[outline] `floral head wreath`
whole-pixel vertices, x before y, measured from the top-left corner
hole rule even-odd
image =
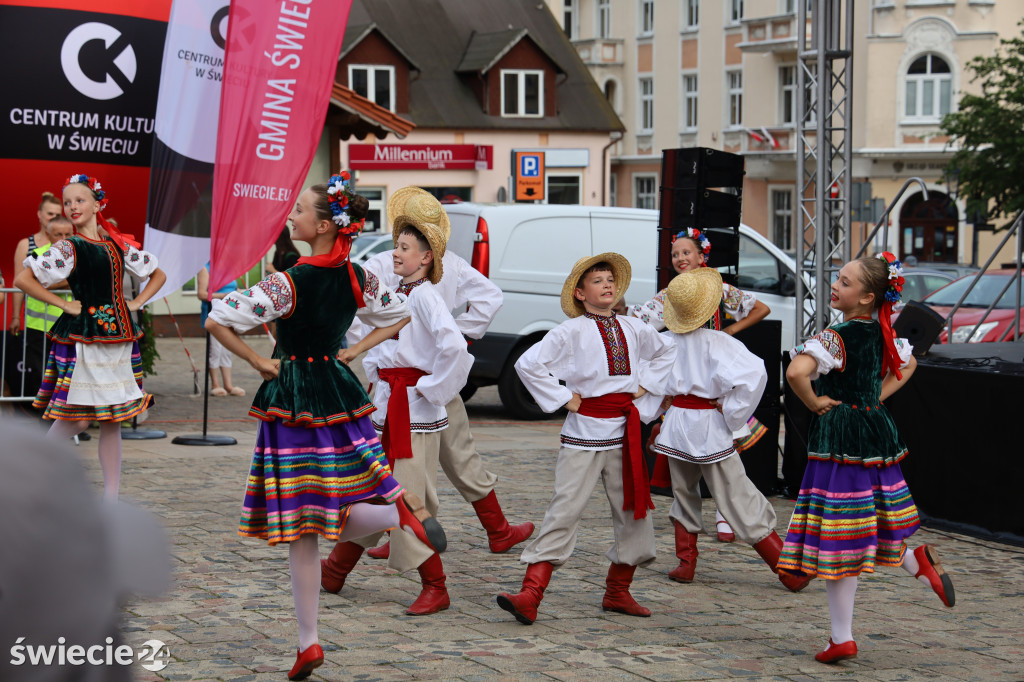
[[[689,228],[676,234],[673,240],[686,237],[692,239],[700,248],[702,253],[703,263],[706,264],[708,260],[711,248],[711,243],[705,235],[699,230],[695,228]]]
[[[903,379],[900,370],[900,360],[896,347],[896,335],[891,323],[891,316],[893,305],[900,300],[903,287],[905,281],[901,262],[891,252],[883,252],[876,256],[886,263],[888,271],[888,284],[884,296],[885,300],[879,310],[879,322],[883,330],[884,353],[882,371],[883,378],[887,372],[891,372],[899,379]]]
[[[95,177],[90,177],[84,174],[72,174],[65,182],[62,189],[66,189],[71,184],[79,183],[88,186],[93,192],[100,204],[99,209],[100,211],[104,210],[107,204],[106,199],[106,192],[102,190],[100,182]]]
[[[349,171],[342,170],[338,175],[332,175],[328,183],[328,199],[333,221],[339,226],[339,234],[349,236],[359,233],[364,226],[365,218],[358,221],[352,221],[349,214],[349,205],[352,198],[356,195],[351,188]]]
[[[891,252],[884,252],[877,255],[878,258],[882,260],[887,264],[888,272],[888,285],[884,295],[886,302],[895,304],[900,300],[905,280],[903,276],[903,269],[902,264]]]

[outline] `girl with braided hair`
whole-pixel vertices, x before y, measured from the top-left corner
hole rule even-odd
[[[902,266],[888,251],[875,257],[860,258],[844,265],[832,285],[831,308],[843,313],[843,319],[794,349],[786,377],[796,394],[813,413],[808,440],[808,463],[778,565],[780,573],[825,578],[831,621],[831,635],[827,648],[814,656],[819,662],[832,663],[858,655],[852,632],[853,609],[859,574],[874,572],[876,565],[900,567],[932,588],[947,607],[955,605],[953,584],[941,566],[934,546],[922,545],[908,553],[906,541],[919,527],[918,513],[898,464],[908,453],[883,402],[907,382],[917,366],[908,343],[896,338],[890,323],[892,305],[899,301],[903,285]]]

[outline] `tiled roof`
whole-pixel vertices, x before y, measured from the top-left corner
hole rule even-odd
[[[417,70],[410,80],[408,117],[421,128],[568,130],[577,131],[623,131],[624,127],[563,31],[544,3],[539,0],[354,0],[342,50],[345,55],[366,35],[371,24],[403,54]],[[556,88],[557,110],[541,118],[506,118],[488,115],[460,69],[491,63],[501,55],[499,46],[512,47],[511,37],[523,30],[562,72],[550,87]],[[508,34],[510,40],[502,42],[501,34]]]
[[[330,103],[332,108],[328,115],[328,122],[341,127],[343,140],[353,136],[363,140],[370,132],[379,138],[385,138],[389,133],[401,139],[408,135],[415,126],[412,122],[359,95],[349,88],[335,83],[332,89]]]

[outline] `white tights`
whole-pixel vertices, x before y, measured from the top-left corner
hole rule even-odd
[[[318,642],[317,617],[321,577],[320,558],[318,548],[318,534],[308,532],[289,544],[289,561],[294,604],[299,630],[299,652]],[[398,526],[398,513],[395,505],[381,505],[366,503],[357,503],[352,505],[339,541],[348,541]]]
[[[854,604],[858,581],[857,575],[833,580],[826,580],[826,590],[831,620],[831,639],[834,644],[840,644],[853,640],[852,625]]]
[[[121,440],[121,426],[120,422],[101,421],[98,454],[104,481],[104,497],[109,500],[117,500],[118,496],[122,457]],[[69,439],[87,429],[90,422],[86,420],[55,420],[48,431],[46,438],[64,441]]]

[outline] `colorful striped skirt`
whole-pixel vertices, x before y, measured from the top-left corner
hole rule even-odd
[[[403,488],[393,477],[379,440],[368,417],[318,428],[288,427],[279,420],[261,422],[245,493],[239,531],[242,536],[266,539],[270,545],[296,540],[303,534],[316,533],[329,540],[337,541],[348,517],[349,505],[362,501],[393,502],[401,496]]]
[[[139,391],[132,387],[132,392],[137,396],[140,392],[143,396],[122,402],[115,400],[115,404],[72,404],[67,402],[76,365],[79,361],[76,343],[70,344],[52,341],[46,367],[39,390],[32,406],[37,409],[45,408],[43,418],[53,420],[78,420],[122,422],[131,419],[146,410],[152,402],[152,396],[142,392],[142,372],[141,353],[137,342],[131,342],[131,373]],[[125,382],[130,385],[131,379],[126,373],[128,367],[123,367],[124,372],[117,372],[119,378],[111,380],[115,383],[120,382],[121,388],[106,395],[126,397]],[[95,381],[97,376],[102,378],[106,373],[101,364],[98,369],[94,368],[89,372],[91,380]],[[97,348],[98,354],[104,355],[105,348]]]
[[[904,540],[917,530],[920,524],[917,511],[899,465],[865,467],[858,464],[846,464],[811,458],[808,462],[798,498],[778,565],[778,569],[797,574],[817,575],[827,579],[837,579],[874,571],[874,566],[901,566],[906,548]]]

